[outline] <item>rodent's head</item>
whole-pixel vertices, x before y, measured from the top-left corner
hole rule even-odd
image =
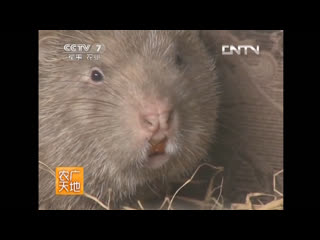
[[[40,79],[40,152],[51,166],[83,166],[85,170],[85,184],[92,186],[98,182],[107,182],[116,192],[121,190],[124,195],[134,192],[136,186],[160,178],[175,177],[192,170],[196,163],[206,156],[209,144],[214,138],[218,101],[216,76],[213,59],[209,57],[197,31],[40,31],[39,73]],[[70,60],[62,47],[66,44],[97,44],[104,44],[104,50],[99,60],[88,60],[85,53],[82,60]]]

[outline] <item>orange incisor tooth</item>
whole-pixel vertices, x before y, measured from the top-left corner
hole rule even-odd
[[[156,145],[154,151],[157,152],[164,152],[165,146],[165,142],[160,142],[160,143]]]
[[[165,150],[166,143],[166,139],[162,141],[157,144],[153,145],[152,148],[152,152],[159,153],[163,153]]]

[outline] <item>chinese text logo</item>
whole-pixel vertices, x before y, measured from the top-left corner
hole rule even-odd
[[[57,167],[56,170],[56,194],[59,195],[82,195],[83,193],[83,167]]]
[[[105,48],[106,47],[102,44],[97,44],[99,43],[95,44],[65,44],[63,48],[65,53],[66,53],[69,60],[73,60],[77,61],[82,60],[90,60],[88,61],[94,60],[98,60],[102,57],[101,56],[100,54],[104,52]]]

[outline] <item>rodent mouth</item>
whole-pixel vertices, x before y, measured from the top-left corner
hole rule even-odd
[[[154,144],[151,142],[149,142],[151,145],[152,146],[149,152],[146,164],[146,167],[154,169],[161,167],[163,164],[169,160],[169,155],[165,152],[165,148],[167,143],[167,138],[164,138],[163,140],[155,144]]]
[[[163,140],[157,143],[154,143],[151,141],[148,142],[150,143],[152,147],[149,154],[149,157],[154,155],[163,154],[165,153],[165,149],[167,141],[167,138],[164,138]]]

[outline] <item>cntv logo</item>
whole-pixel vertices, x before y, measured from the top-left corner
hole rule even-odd
[[[246,55],[248,54],[248,49],[249,49],[257,55],[261,54],[260,53],[259,45],[258,44],[256,48],[252,47],[254,46],[248,45],[239,45],[236,47],[233,45],[222,45],[222,55],[233,55],[234,53],[234,51],[237,55],[241,55],[244,51],[245,56]]]

